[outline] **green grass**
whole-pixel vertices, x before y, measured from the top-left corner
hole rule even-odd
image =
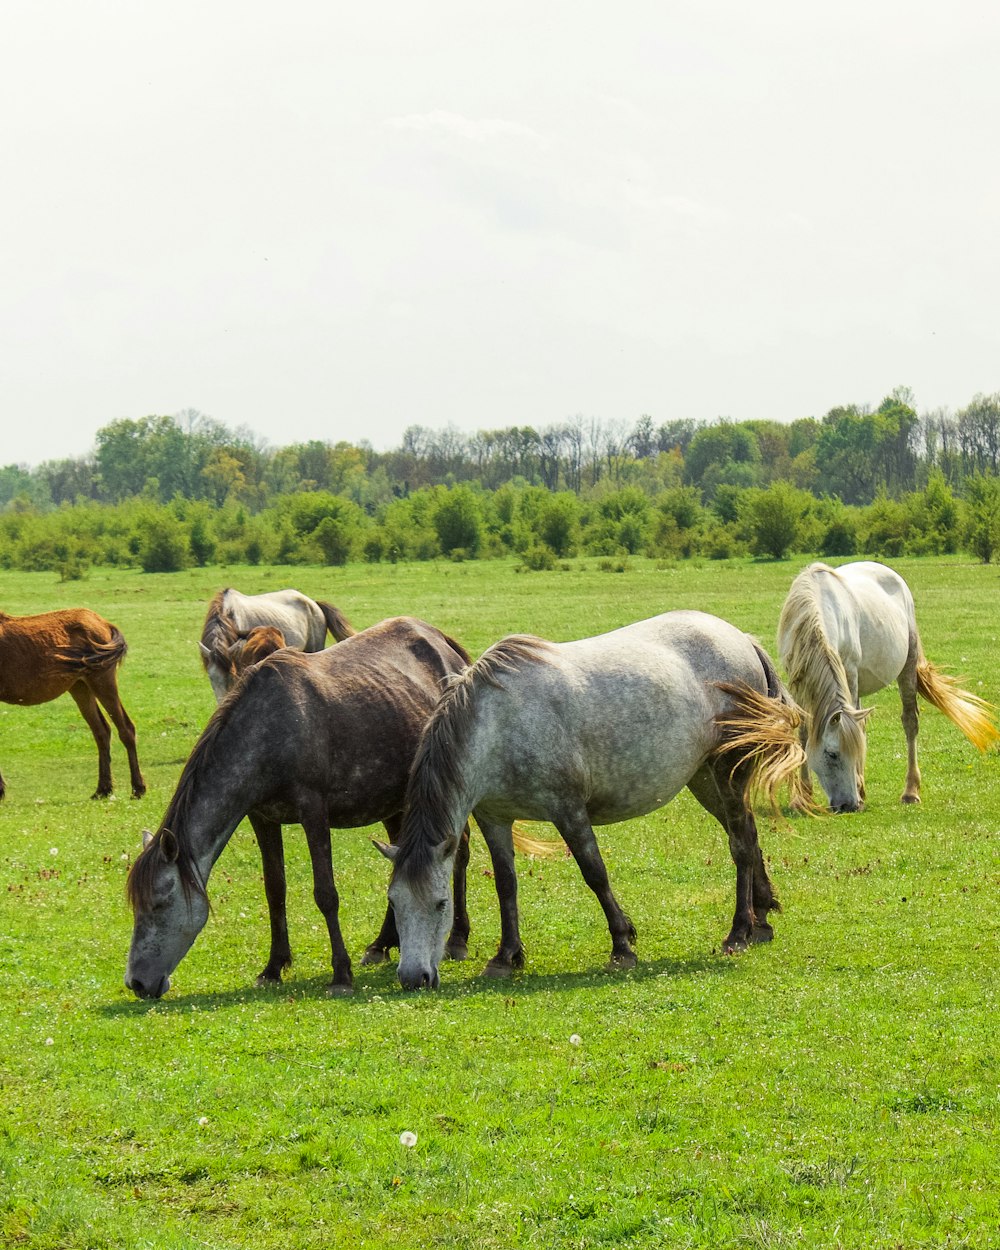
[[[509,984],[477,977],[498,939],[497,907],[481,841],[472,847],[470,962],[444,965],[439,993],[404,995],[392,967],[358,968],[353,999],[326,998],[329,954],[299,829],[286,832],[294,968],[280,989],[252,988],[266,955],[267,926],[256,844],[242,825],[210,879],[214,915],[158,1004],[135,1002],[121,984],[131,927],[122,887],[144,827],[158,824],[184,761],[214,705],[195,647],[207,598],[224,583],[249,591],[292,585],[338,604],[358,626],[401,612],[422,615],[479,651],[506,632],[526,630],[557,638],[584,636],[674,607],[700,606],[755,632],[771,650],[780,603],[800,562],[665,567],[636,559],[620,574],[586,561],[552,573],[517,574],[511,564],[212,570],[158,577],[118,572],[63,586],[47,575],[3,574],[0,607],[17,613],[85,603],[117,622],[131,644],[120,678],[150,789],[143,801],[91,802],[97,753],[70,699],[28,710],[0,705],[0,763],[9,791],[0,813],[0,1245],[75,1250],[105,1247],[662,1247],[921,1247],[994,1245],[1000,1214],[995,1177],[998,1092],[995,907],[1000,874],[998,756],[981,757],[932,709],[921,722],[922,807],[899,805],[906,760],[895,691],[880,694],[869,730],[868,809],[858,816],[774,823],[761,819],[761,841],[784,906],[773,945],[730,959],[717,953],[731,917],[734,874],[722,832],[686,794],[653,816],[599,833],[617,892],[639,929],[640,968],[622,976],[602,972],[610,945],[600,910],[569,859],[519,863],[527,969]],[[927,654],[968,677],[975,691],[999,701],[997,571],[955,558],[897,563],[914,590]],[[387,868],[362,831],[333,834],[345,936],[356,961],[381,920]],[[128,795],[124,753],[115,742],[113,764],[120,794]],[[398,1142],[406,1129],[419,1135],[412,1150]]]

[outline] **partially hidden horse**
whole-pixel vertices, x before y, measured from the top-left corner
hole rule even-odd
[[[978,749],[984,750],[999,738],[991,704],[962,688],[958,680],[940,671],[925,657],[916,622],[913,597],[904,580],[894,570],[878,562],[860,561],[834,568],[814,562],[795,578],[779,616],[778,649],[792,695],[809,714],[804,744],[808,758],[800,779],[807,803],[811,793],[810,768],[815,772],[834,812],[860,811],[865,799],[866,722],[872,710],[860,707],[859,699],[896,681],[900,694],[908,763],[902,803],[919,803],[921,778],[917,762],[918,694],[943,712]]]
[[[24,706],[48,702],[69,691],[96,741],[98,753],[98,783],[93,798],[105,798],[113,793],[110,746],[111,732],[99,705],[105,708],[127,753],[133,798],[142,797],[146,788],[137,757],[135,727],[122,705],[117,682],[117,670],[128,648],[120,629],[89,609],[75,608],[17,617],[0,612],[0,701]],[[0,775],[0,800],[5,795],[5,783]]]
[[[330,992],[350,992],[353,969],[341,934],[331,854],[330,828],[361,827],[381,820],[392,839],[397,833],[407,777],[420,735],[447,678],[462,671],[470,659],[460,644],[424,622],[406,617],[385,620],[317,654],[281,649],[247,671],[213,715],[188,759],[157,833],[148,837],[128,876],[127,889],[135,920],[124,981],[139,997],[159,997],[169,988],[170,977],[206,922],[209,910],[207,887],[211,870],[241,820],[248,815],[262,853],[271,932],[270,953],[257,983],[277,983],[291,962],[286,916],[282,824],[295,822],[304,826],[312,864],[315,902],[326,922],[331,945],[333,973]],[[467,836],[455,870],[455,922],[448,948],[451,958],[465,958],[469,928],[465,899]],[[381,962],[398,942],[391,910],[362,962]]]
[[[272,626],[280,631],[286,647],[305,652],[315,652],[325,648],[328,631],[337,642],[353,635],[354,629],[340,611],[329,603],[313,600],[293,588],[250,596],[228,587],[214,595],[207,611],[200,642],[201,657],[218,703],[225,695],[246,663],[241,657],[249,632],[259,626]]]
[[[261,662],[269,655],[287,646],[281,630],[273,626],[257,626],[247,632],[244,638],[229,651],[237,676],[253,665]]]
[[[424,732],[409,783],[398,845],[377,845],[394,864],[388,892],[400,936],[399,978],[404,988],[435,986],[451,914],[447,885],[460,846],[459,833],[471,810],[491,852],[501,920],[500,950],[485,968],[486,975],[505,976],[523,964],[512,848],[512,822],[518,818],[553,822],[604,910],[612,940],[611,966],[633,967],[635,929],[613,894],[592,826],[639,817],[663,806],[685,786],[726,831],[736,870],[736,908],[725,950],[731,953],[774,936],[767,914],[779,907],[760,850],[748,793],[760,790],[774,801],[777,788],[800,768],[799,712],[790,701],[767,654],[738,628],[702,612],[674,611],[592,638],[559,644],[528,636],[512,636],[494,645],[449,686]]]

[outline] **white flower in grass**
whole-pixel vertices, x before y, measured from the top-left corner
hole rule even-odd
[[[204,1127],[208,1125],[209,1121],[208,1117],[203,1115],[198,1120],[198,1124],[200,1127]]]
[[[411,1148],[415,1146],[417,1142],[417,1133],[410,1131],[405,1131],[400,1134],[399,1139],[400,1144],[407,1148]]]
[[[59,852],[57,847],[51,847],[50,850],[50,856],[57,856]]]
[[[574,1046],[578,1046],[582,1044],[582,1039],[580,1035],[576,1033],[572,1033],[569,1038],[569,1043]]]
[[[47,1046],[51,1046],[54,1045],[54,1039],[51,1037],[47,1037],[44,1044]]]

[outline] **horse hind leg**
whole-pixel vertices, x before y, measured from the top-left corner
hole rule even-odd
[[[773,929],[768,920],[768,912],[780,910],[780,905],[766,869],[758,840],[755,820],[745,797],[739,770],[731,777],[727,763],[721,760],[712,765],[705,764],[687,784],[697,801],[726,829],[731,855],[736,868],[736,900],[732,926],[723,944],[725,953],[737,953],[752,944],[773,940]]]
[[[919,726],[919,711],[916,692],[916,655],[914,654],[907,662],[897,680],[902,706],[901,718],[907,745],[907,775],[901,802],[905,804],[920,803],[921,777],[917,760],[917,738]]]
[[[135,726],[125,710],[119,694],[115,669],[110,669],[98,679],[91,679],[94,693],[107,712],[126,751],[129,765],[132,796],[138,799],[145,795],[146,785],[138,761]]]
[[[113,792],[110,752],[111,731],[107,722],[101,712],[93,692],[85,682],[77,682],[70,688],[70,692],[92,734],[96,744],[98,753],[98,784],[92,798],[108,798]]]

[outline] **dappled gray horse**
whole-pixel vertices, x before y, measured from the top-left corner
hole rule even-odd
[[[251,630],[260,626],[270,626],[280,630],[286,647],[305,652],[315,652],[325,648],[328,631],[338,643],[355,632],[353,628],[336,607],[323,601],[314,601],[293,588],[249,596],[230,588],[217,592],[209,605],[200,642],[201,657],[218,702],[233,685],[241,668],[240,653]]]
[[[815,772],[835,812],[860,811],[865,797],[866,721],[872,709],[861,709],[859,699],[896,681],[899,689],[908,759],[902,803],[919,803],[921,779],[917,761],[918,694],[942,711],[977,748],[985,749],[1000,737],[993,721],[991,704],[966,690],[926,659],[918,632],[912,593],[897,572],[878,562],[860,561],[834,568],[814,562],[795,578],[782,609],[778,630],[779,657],[786,670],[791,693],[809,715],[805,739],[807,758],[801,780],[806,802],[811,791],[809,767]]]
[[[331,855],[330,828],[359,827],[382,821],[392,839],[397,833],[407,777],[420,735],[447,678],[462,671],[470,658],[459,644],[423,621],[403,617],[383,621],[316,655],[282,649],[249,670],[214,714],[187,761],[158,831],[151,835],[129,874],[127,890],[135,917],[125,981],[140,997],[159,997],[169,988],[170,976],[204,925],[209,911],[207,887],[212,868],[240,821],[248,814],[262,851],[271,928],[271,952],[258,982],[278,982],[291,961],[286,919],[282,824],[296,822],[304,827],[312,863],[315,901],[326,921],[332,949],[332,992],[348,992],[352,985],[352,966],[341,935]],[[466,835],[455,870],[455,921],[449,946],[451,957],[465,957],[469,923],[465,903]],[[398,941],[391,910],[364,960],[378,963]]]
[[[773,799],[777,787],[802,765],[798,710],[791,704],[767,655],[742,630],[704,613],[678,610],[581,642],[553,643],[526,636],[513,636],[489,648],[472,667],[452,681],[423,734],[410,779],[398,846],[379,845],[394,866],[388,893],[400,936],[399,978],[404,987],[435,986],[451,915],[448,885],[466,817],[473,811],[492,856],[501,916],[501,943],[485,972],[505,976],[523,963],[512,847],[512,823],[516,818],[551,821],[565,840],[605,912],[612,940],[612,965],[634,966],[635,929],[613,894],[592,826],[640,817],[664,805],[685,786],[726,830],[736,870],[736,909],[725,949],[732,952],[773,936],[767,913],[778,906],[762,857],[747,793],[759,787]]]

